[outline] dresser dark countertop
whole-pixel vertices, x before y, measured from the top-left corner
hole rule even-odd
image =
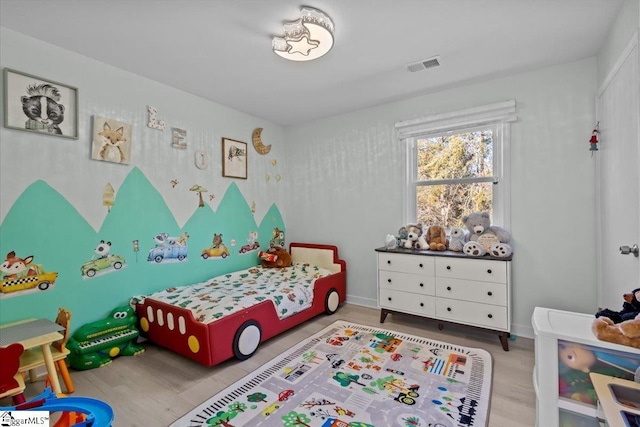
[[[380,252],[402,254],[424,256],[435,256],[470,259],[488,260],[511,261],[513,257],[513,253],[508,257],[501,258],[492,256],[488,254],[480,257],[475,257],[469,256],[461,252],[448,251],[441,251],[421,250],[402,248],[388,249],[385,247],[380,247],[375,249],[376,252]]]

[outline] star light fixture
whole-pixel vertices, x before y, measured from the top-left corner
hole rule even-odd
[[[286,59],[293,61],[308,61],[319,58],[329,52],[335,42],[333,37],[334,29],[333,23],[329,16],[317,9],[306,7],[301,8],[301,18],[296,21],[283,24],[284,37],[274,37],[272,43],[273,51],[278,55]]]

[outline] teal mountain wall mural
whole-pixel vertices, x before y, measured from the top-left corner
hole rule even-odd
[[[194,212],[181,229],[161,195],[138,168],[133,168],[116,192],[115,202],[97,233],[62,195],[43,181],[36,181],[25,190],[11,208],[0,227],[0,262],[6,262],[7,253],[14,252],[16,258],[34,257],[31,265],[38,264],[46,272],[58,272],[55,282],[45,290],[36,288],[0,294],[0,324],[31,317],[55,318],[59,306],[72,311],[72,330],[86,323],[104,318],[115,307],[127,304],[132,296],[147,294],[161,289],[203,281],[210,277],[257,265],[259,251],[269,247],[275,229],[284,232],[285,228],[280,212],[274,203],[258,225],[251,210],[235,183],[229,185],[215,213],[208,204],[199,208],[194,205]],[[222,244],[227,248],[223,256],[201,257],[204,250],[215,253],[213,239],[215,234],[222,235]],[[147,259],[150,252],[168,254],[159,262]],[[42,280],[43,275],[33,271],[34,278]],[[185,254],[173,259],[168,253]],[[17,276],[28,274],[26,270]]]

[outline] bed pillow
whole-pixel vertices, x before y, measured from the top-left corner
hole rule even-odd
[[[276,268],[287,267],[291,266],[291,255],[287,251],[287,250],[279,246],[274,246],[269,248],[266,252],[261,251],[259,254],[259,258],[263,261],[261,263],[263,268]]]

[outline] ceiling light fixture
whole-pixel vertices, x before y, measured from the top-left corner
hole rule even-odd
[[[319,58],[327,53],[332,47],[334,43],[333,35],[334,31],[333,23],[329,16],[317,9],[305,7],[301,9],[301,18],[296,21],[283,24],[284,37],[274,37],[272,43],[273,51],[278,55],[286,59],[294,61],[308,61]]]

